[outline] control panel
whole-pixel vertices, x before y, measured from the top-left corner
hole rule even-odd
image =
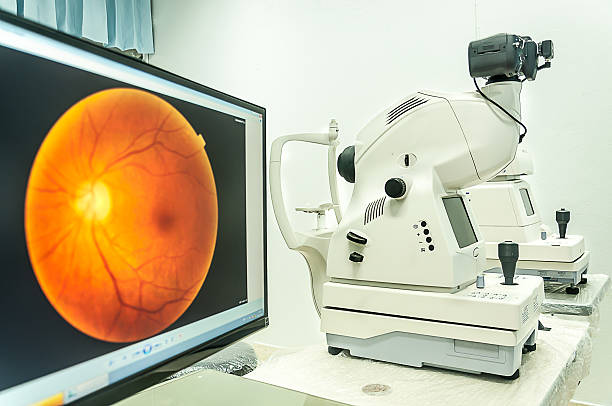
[[[514,285],[508,285],[504,284],[505,280],[504,276],[499,274],[485,274],[480,276],[484,276],[480,283],[476,283],[453,295],[471,298],[475,300],[479,300],[499,302],[515,303],[517,304],[524,300],[524,295],[530,288],[537,278],[521,275],[513,277]]]
[[[422,219],[417,222],[412,226],[417,238],[417,249],[422,253],[431,252],[435,250],[435,246],[433,236],[430,229],[429,230],[427,221]]]

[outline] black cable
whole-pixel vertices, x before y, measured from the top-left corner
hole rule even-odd
[[[473,78],[474,83],[477,91],[483,98],[491,103],[497,107],[514,121],[520,125],[523,129],[524,132],[521,134],[519,134],[519,143],[521,143],[524,137],[527,133],[527,129],[525,125],[519,120],[517,119],[505,109],[500,105],[488,97],[482,92],[477,83],[476,78]]]

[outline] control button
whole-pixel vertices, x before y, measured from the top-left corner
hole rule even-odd
[[[358,263],[362,262],[364,257],[363,255],[356,252],[352,252],[349,256],[349,260],[353,262],[358,262]]]
[[[428,236],[426,239],[427,244],[428,243],[431,243],[432,242],[432,238]]]
[[[426,221],[421,221],[421,223],[420,223],[422,227],[426,227],[427,224]]]
[[[364,245],[367,243],[367,239],[366,238],[355,233],[351,231],[350,231],[346,236],[348,240],[353,242],[357,244],[361,244]]]
[[[428,235],[430,231],[428,230],[430,229],[424,229],[423,232],[425,235]]]
[[[475,247],[473,251],[473,257],[477,258],[479,255],[479,247]]]
[[[385,192],[389,197],[397,199],[403,198],[405,195],[407,190],[406,185],[403,179],[399,178],[390,178],[385,184]]]
[[[428,247],[429,251],[433,251],[434,249],[434,245],[429,245]]]

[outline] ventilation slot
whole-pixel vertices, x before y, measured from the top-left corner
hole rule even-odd
[[[524,324],[529,318],[529,307],[527,306],[525,306],[522,310],[521,314],[522,324]]]
[[[533,304],[533,313],[538,313],[540,309],[540,304],[538,302],[538,298],[537,295],[534,299]]]
[[[372,202],[367,205],[364,215],[364,225],[375,219],[383,214],[384,204],[387,196],[383,196],[383,197]]]
[[[421,105],[426,103],[429,99],[417,97],[415,96],[404,102],[390,111],[387,115],[387,119],[386,124],[388,125],[390,124],[405,113]]]

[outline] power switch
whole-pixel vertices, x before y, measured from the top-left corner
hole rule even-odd
[[[349,259],[350,261],[359,263],[363,261],[364,256],[363,255],[356,252],[352,252],[349,256]]]
[[[351,231],[350,231],[346,236],[348,240],[354,243],[364,245],[367,243],[367,239],[366,238],[355,233]]]

